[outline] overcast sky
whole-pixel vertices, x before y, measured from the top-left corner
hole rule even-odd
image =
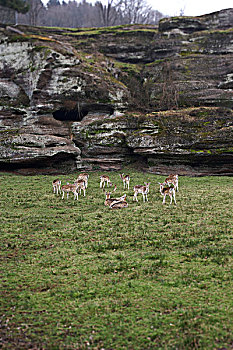
[[[205,14],[217,11],[228,8],[233,8],[233,0],[147,0],[147,3],[154,9],[159,11],[165,15],[175,16],[180,14],[181,9],[184,15],[189,16],[196,16]],[[95,3],[96,0],[87,0],[87,2]],[[49,0],[42,0],[45,5]],[[106,3],[108,0],[103,0],[100,2]],[[77,0],[77,2],[81,2],[81,0]],[[67,2],[69,1],[65,0]]]
[[[213,0],[146,0],[153,8],[158,10],[164,14],[173,15],[179,15],[181,8],[184,12],[184,15],[189,16],[196,16],[205,14],[217,11],[228,8],[233,8],[233,0],[217,0],[219,1]]]

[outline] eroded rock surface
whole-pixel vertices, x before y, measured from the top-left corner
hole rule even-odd
[[[82,156],[91,169],[97,167],[104,169],[110,168],[118,170],[120,165],[130,160],[140,160],[149,171],[157,173],[167,173],[174,171],[184,175],[190,174],[194,176],[203,175],[232,174],[233,154],[233,114],[231,109],[202,107],[203,108],[193,108],[171,111],[150,113],[146,115],[138,114],[126,114],[119,116],[104,117],[101,121],[90,118],[90,123],[82,122],[73,123],[74,140],[82,150]]]
[[[124,164],[140,160],[149,171],[168,173],[173,170],[189,174],[229,174],[233,173],[232,164],[233,51],[233,8],[199,17],[179,17],[160,20],[159,28],[141,25],[88,29],[41,28],[24,26],[14,27],[4,25],[0,26],[0,166],[2,170],[27,169],[38,169],[43,172],[64,172],[79,169],[120,169]]]

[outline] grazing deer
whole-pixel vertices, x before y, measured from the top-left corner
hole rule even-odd
[[[101,175],[103,176],[100,176],[100,188],[104,188],[105,187],[105,183],[107,183],[107,187],[109,187],[110,181],[110,180],[109,176],[105,175]]]
[[[57,179],[52,182],[53,188],[53,192],[57,194],[58,196],[59,192],[61,195],[61,181],[58,179]]]
[[[178,175],[176,174],[172,174],[170,175],[165,179],[164,183],[166,183],[170,188],[170,184],[172,184],[177,191],[178,193]]]
[[[85,185],[86,189],[88,185],[89,174],[85,173],[81,173],[81,175],[80,173],[76,181],[81,180],[85,181]]]
[[[143,201],[147,200],[148,201],[147,195],[149,192],[150,181],[149,183],[144,182],[146,183],[143,183],[146,185],[138,185],[134,186],[134,195],[133,200],[136,200],[138,202],[137,196],[140,192],[141,193],[143,197]]]
[[[105,206],[109,206],[110,209],[118,209],[128,207],[128,203],[125,201],[126,195],[126,194],[118,198],[110,198],[111,192],[106,192],[106,196],[105,203],[104,201]]]
[[[77,191],[78,189],[81,196],[81,191],[83,191],[83,196],[87,195],[86,194],[86,186],[87,188],[86,183],[87,182],[83,179],[77,179],[74,183],[74,185],[77,185]]]
[[[163,203],[161,204],[165,204],[165,201],[167,194],[170,198],[170,206],[172,203],[172,197],[174,200],[174,204],[176,205],[175,191],[175,187],[169,187],[165,182],[163,183],[159,183],[160,185],[160,193],[162,194],[163,198]]]
[[[75,193],[74,194],[74,200],[77,199],[78,201],[78,194],[77,190],[78,188],[77,184],[66,184],[68,185],[63,185],[61,189],[63,194],[62,197],[62,199],[64,199],[65,191],[67,194],[67,199],[68,199],[70,191],[71,192]]]
[[[120,175],[120,176],[123,182],[124,189],[126,189],[128,187],[129,190],[130,176],[128,175],[124,175],[124,173],[123,173],[121,174]]]

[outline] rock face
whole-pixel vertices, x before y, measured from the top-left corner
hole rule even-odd
[[[73,133],[75,137],[75,142],[80,146],[86,166],[91,168],[95,167],[105,169],[119,169],[122,164],[131,160],[140,160],[142,165],[147,166],[147,170],[156,173],[164,173],[177,172],[183,175],[211,175],[232,174],[233,148],[233,114],[231,109],[202,107],[203,108],[191,108],[173,111],[155,112],[146,115],[140,114],[126,114],[118,116],[104,117],[101,121],[90,116],[85,117],[82,121],[73,124]]]
[[[224,10],[201,16],[195,17],[181,17],[165,18],[160,21],[159,29],[161,32],[165,32],[173,30],[177,31],[178,30],[182,31],[188,34],[205,30],[223,30],[227,29],[232,28],[233,20],[233,10],[231,7],[230,9]]]
[[[3,25],[0,29],[0,170],[16,170],[25,173],[41,172],[48,173],[73,171],[77,169],[120,169],[123,165],[131,162],[140,161],[147,170],[159,173],[178,172],[184,174],[200,175],[207,174],[233,174],[232,118],[233,96],[233,8],[199,17],[179,17],[160,20],[159,28],[140,25],[90,29],[84,28],[75,30],[58,28],[14,27]]]

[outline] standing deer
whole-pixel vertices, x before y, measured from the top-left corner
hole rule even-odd
[[[120,175],[120,176],[123,182],[124,189],[126,189],[128,187],[129,190],[130,176],[131,175],[124,175],[124,173],[123,173],[121,174]]]
[[[77,179],[74,183],[74,185],[77,185],[77,191],[78,189],[81,196],[81,191],[83,191],[83,196],[87,195],[86,194],[86,181],[82,179]]]
[[[78,201],[78,194],[77,190],[78,186],[77,184],[66,184],[68,185],[63,185],[61,189],[63,194],[62,197],[62,199],[64,199],[65,191],[67,194],[67,200],[71,191],[74,195],[74,200],[77,199]]]
[[[163,197],[163,200],[162,204],[165,204],[165,200],[167,195],[170,197],[170,206],[172,203],[172,199],[174,199],[174,204],[176,205],[175,191],[175,187],[169,187],[165,182],[163,183],[159,183],[160,185],[160,193],[161,193]]]
[[[88,185],[89,174],[85,173],[81,173],[81,175],[80,173],[76,181],[81,180],[85,181],[85,185],[86,189]]]
[[[177,190],[178,193],[178,175],[176,174],[172,174],[170,175],[165,179],[164,183],[166,183],[170,188],[171,183],[174,187],[176,191]]]
[[[134,195],[133,200],[136,200],[138,202],[137,196],[140,192],[141,193],[143,197],[143,201],[145,202],[145,200],[148,201],[147,195],[149,192],[149,187],[151,183],[150,182],[148,183],[145,182],[144,184],[146,185],[138,185],[134,186]]]
[[[52,184],[53,188],[53,192],[57,194],[58,196],[59,192],[61,195],[61,181],[58,179],[57,179],[53,181]]]
[[[100,176],[100,188],[104,188],[105,187],[105,183],[107,184],[107,188],[108,186],[109,188],[110,180],[109,176],[105,175],[101,175],[103,176]]]

